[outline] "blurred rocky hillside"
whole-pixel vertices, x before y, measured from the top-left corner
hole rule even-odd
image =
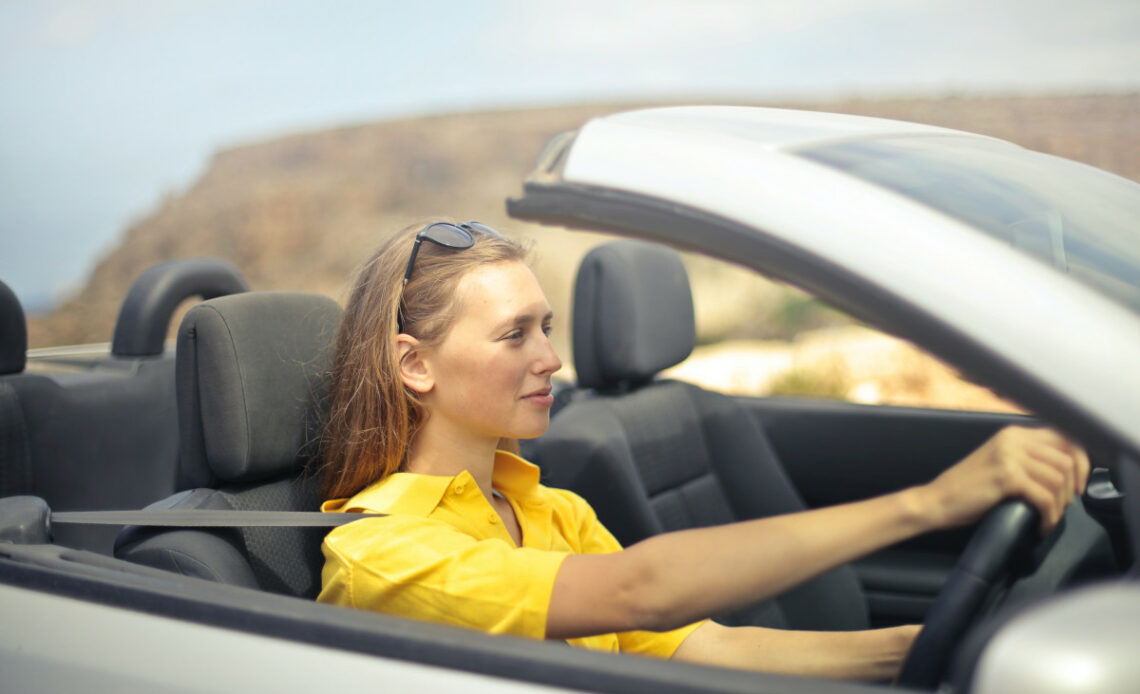
[[[569,315],[569,293],[578,259],[602,237],[540,228],[508,220],[503,201],[516,193],[544,143],[556,133],[577,127],[590,117],[633,107],[628,104],[469,113],[376,123],[283,137],[218,152],[204,175],[187,190],[170,195],[125,231],[117,248],[97,263],[81,291],[49,316],[30,321],[30,346],[109,341],[120,302],[133,279],[155,262],[193,256],[219,256],[232,262],[246,275],[254,289],[294,289],[318,291],[343,300],[343,290],[356,265],[390,234],[412,223],[440,216],[477,220],[535,240],[538,272],[561,321]],[[969,97],[760,104],[853,113],[916,121],[989,134],[1035,149],[1075,159],[1140,181],[1140,94],[1003,98]],[[776,337],[801,326],[836,322],[801,297],[764,284],[742,273],[728,275],[697,260],[691,266],[697,288],[701,339]],[[731,294],[751,297],[746,316],[758,311],[771,320],[738,325],[742,312],[719,299],[726,281],[753,289]],[[554,326],[563,342],[568,333],[563,322]]]

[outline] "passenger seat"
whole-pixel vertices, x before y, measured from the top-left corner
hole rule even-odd
[[[337,333],[342,314],[341,306],[326,296],[295,292],[253,292],[218,298],[197,305],[186,314],[179,331],[176,360],[176,386],[180,436],[180,478],[195,486],[147,507],[151,509],[267,511],[318,511],[320,502],[316,475],[306,473],[305,465],[316,454]],[[327,527],[292,527],[244,527],[220,530],[137,527],[125,529],[115,545],[116,557],[194,577],[312,599],[319,591],[323,558],[320,546]]]
[[[656,378],[659,372],[686,359],[695,345],[694,311],[688,279],[679,254],[667,247],[625,239],[594,248],[582,262],[575,285],[572,343],[579,390],[532,449],[547,485],[573,490],[589,500],[602,522],[625,547],[658,533],[795,512],[807,508],[786,474],[758,422],[735,399],[683,382]],[[852,568],[844,566],[818,577],[774,599],[722,617],[721,622],[794,629],[841,630],[868,628],[867,600]]]

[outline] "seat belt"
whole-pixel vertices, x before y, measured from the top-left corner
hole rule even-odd
[[[51,524],[142,526],[191,528],[196,527],[335,527],[366,518],[383,517],[389,515],[382,513],[332,513],[293,511],[250,511],[202,509],[190,510],[169,509],[165,510],[80,511],[53,511],[50,515]]]

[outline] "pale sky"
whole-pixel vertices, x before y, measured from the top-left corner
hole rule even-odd
[[[153,210],[164,195],[186,190],[218,149],[288,133],[412,115],[499,107],[665,98],[724,103],[789,97],[834,98],[852,95],[1140,91],[1140,3],[1136,0],[692,0],[456,1],[144,0],[0,0],[0,275],[33,310],[81,283],[100,255],[110,251],[131,222]]]

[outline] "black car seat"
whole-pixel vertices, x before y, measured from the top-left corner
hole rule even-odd
[[[209,298],[249,289],[245,280],[232,264],[218,259],[192,258],[158,264],[143,272],[132,285],[120,309],[109,353],[59,355],[28,360],[25,319],[15,295],[0,288],[0,496],[35,494],[57,511],[138,508],[177,491],[178,427],[175,400],[175,367],[173,351],[165,348],[167,330],[177,306],[191,296]],[[111,526],[61,525],[53,531],[57,543],[110,555],[118,530]]]
[[[799,511],[805,508],[757,421],[735,399],[683,382],[656,378],[658,372],[687,358],[695,344],[694,311],[688,279],[679,255],[669,248],[638,241],[617,241],[593,249],[581,263],[574,294],[573,344],[579,389],[533,449],[547,485],[575,490],[592,504],[603,524],[626,546],[658,533]],[[721,618],[727,623],[801,629],[855,629],[868,627],[868,603],[852,568],[844,566],[818,577],[774,599]]]
[[[25,316],[18,298],[8,285],[0,280],[0,496],[31,494],[31,464],[28,446],[25,420],[22,407],[13,382],[24,371],[26,362],[27,340]]]
[[[176,362],[176,383],[180,436],[180,470],[183,481],[196,486],[147,507],[153,509],[189,509],[317,511],[319,506],[318,481],[303,468],[315,452],[341,310],[336,302],[322,295],[287,292],[254,292],[218,298],[195,306],[186,315],[179,329]],[[220,530],[126,528],[116,543],[115,554],[120,558],[201,578],[310,598],[319,592],[322,557],[319,544],[327,528],[297,527],[246,527]]]

